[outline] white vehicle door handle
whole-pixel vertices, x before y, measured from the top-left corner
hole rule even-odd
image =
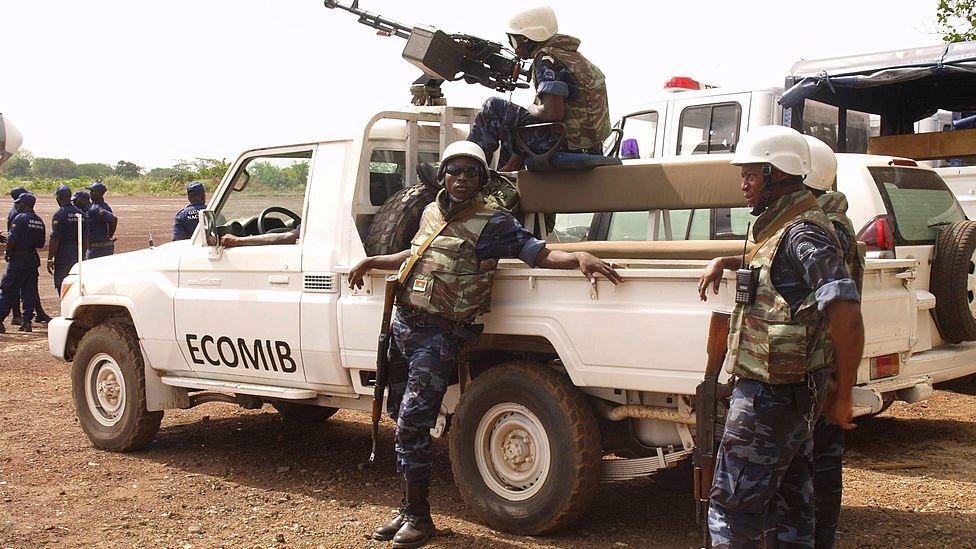
[[[197,279],[190,280],[186,283],[190,286],[218,286],[222,283],[220,278],[201,278]]]
[[[273,275],[268,277],[268,282],[271,284],[276,284],[274,285],[283,284],[289,284],[290,280],[290,277],[286,275]]]

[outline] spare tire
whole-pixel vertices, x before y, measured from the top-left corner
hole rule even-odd
[[[364,245],[367,256],[393,254],[409,248],[411,239],[417,233],[422,212],[435,198],[436,192],[422,183],[404,189],[391,196],[383,205],[370,224]]]
[[[966,221],[955,222],[939,232],[932,267],[930,290],[936,297],[936,318],[940,334],[944,340],[953,343],[976,340],[976,257],[976,221]]]

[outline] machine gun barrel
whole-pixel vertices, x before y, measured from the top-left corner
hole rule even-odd
[[[376,14],[359,9],[358,4],[358,0],[353,1],[349,6],[343,5],[334,0],[324,0],[324,7],[331,9],[341,9],[359,16],[358,22],[365,25],[376,29],[382,33],[404,39],[409,39],[412,27],[403,24]]]

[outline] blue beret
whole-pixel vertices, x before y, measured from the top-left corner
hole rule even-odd
[[[71,195],[71,189],[65,185],[60,185],[56,190],[54,195],[58,198],[69,198]]]
[[[193,181],[188,183],[186,187],[186,191],[188,195],[199,194],[205,192],[205,187],[201,182],[197,181]]]
[[[32,193],[24,191],[14,200],[14,204],[19,204],[34,205],[36,202],[36,197]]]
[[[87,189],[96,192],[103,192],[107,191],[107,187],[100,181],[96,181],[96,182],[88,186]]]
[[[20,186],[12,188],[9,192],[11,198],[16,200],[16,198],[22,194],[26,192],[27,192],[25,188],[21,186]]]
[[[72,200],[79,200],[90,201],[90,195],[87,191],[79,190],[73,194]]]

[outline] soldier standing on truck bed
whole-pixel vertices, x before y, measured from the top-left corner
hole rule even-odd
[[[736,378],[711,490],[708,525],[712,547],[756,547],[768,538],[769,543],[807,547],[815,546],[815,516],[813,496],[813,427],[821,412],[843,429],[853,428],[851,391],[863,350],[864,332],[859,303],[860,294],[845,265],[832,223],[802,181],[810,171],[810,148],[801,135],[791,128],[765,125],[744,135],[731,161],[742,168],[742,190],[756,220],[751,236],[756,245],[747,257],[716,258],[706,267],[698,287],[703,300],[710,285],[716,293],[725,268],[737,269],[736,304],[730,322],[729,349],[725,365]],[[832,355],[835,366],[836,390],[828,392],[828,361]]]
[[[428,495],[432,468],[430,429],[434,426],[462,345],[478,337],[481,327],[473,323],[477,316],[488,311],[491,301],[492,281],[499,258],[518,258],[532,267],[580,269],[591,282],[598,272],[616,284],[623,281],[611,265],[585,252],[571,253],[547,249],[546,243],[533,237],[510,214],[485,207],[480,191],[488,182],[489,172],[483,149],[472,143],[460,140],[446,148],[437,179],[445,186],[424,212],[410,250],[390,255],[367,257],[349,272],[349,287],[362,287],[364,276],[372,269],[401,269],[402,284],[397,295],[390,360],[388,411],[396,422],[396,460],[403,496],[399,513],[391,522],[374,530],[373,538],[379,540],[394,540],[394,547],[420,547],[434,535]]]
[[[91,205],[87,213],[90,224],[90,240],[86,259],[91,259],[113,255],[114,251],[115,234],[117,227],[118,220],[104,198],[107,188],[100,180],[87,187],[91,194]]]
[[[524,130],[523,141],[532,151],[519,150],[515,133],[518,127],[547,122],[562,122],[566,128],[566,139],[561,148],[572,152],[602,154],[602,145],[611,130],[605,78],[601,70],[578,52],[580,39],[559,34],[555,14],[550,6],[541,6],[517,14],[509,22],[509,40],[517,55],[533,60],[531,72],[537,95],[534,103],[527,109],[495,96],[485,102],[472,127],[468,140],[479,144],[490,159],[501,142],[500,171],[514,171],[522,166],[523,158],[531,152],[542,153],[556,145],[561,133],[554,127]]]
[[[19,214],[13,218],[8,236],[4,256],[8,263],[5,275],[0,283],[0,333],[5,332],[3,322],[14,307],[14,296],[19,295],[23,305],[23,319],[19,331],[32,332],[31,322],[38,298],[37,288],[38,270],[40,262],[37,250],[44,247],[45,239],[45,227],[42,219],[34,213],[35,196],[27,191],[19,195],[15,202]]]
[[[815,510],[815,548],[828,549],[835,545],[838,520],[840,512],[843,487],[842,480],[842,461],[844,449],[844,430],[822,413],[815,424],[813,435],[813,454]],[[846,195],[832,190],[836,176],[837,160],[829,146],[815,137],[803,135],[811,150],[811,173],[804,181],[831,222],[840,242],[843,259],[860,293],[863,284],[864,260],[859,251],[853,225],[846,214],[848,207]],[[835,368],[832,356],[827,361],[829,368]]]
[[[55,191],[55,197],[60,209],[53,215],[47,262],[46,266],[49,273],[53,275],[55,290],[60,294],[62,282],[70,270],[78,262],[78,223],[82,223],[82,245],[87,237],[87,225],[81,210],[71,203],[71,189],[63,184]]]
[[[174,217],[173,236],[173,241],[189,239],[195,230],[199,222],[199,211],[206,209],[205,196],[205,189],[203,184],[198,181],[192,181],[186,185],[186,191],[189,204],[178,212]]]

